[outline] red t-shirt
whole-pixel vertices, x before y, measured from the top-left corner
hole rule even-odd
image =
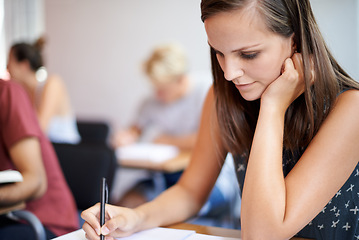
[[[43,163],[46,171],[48,187],[46,193],[40,198],[30,201],[26,203],[26,209],[35,214],[43,224],[47,228],[57,235],[62,235],[79,228],[76,204],[64,177],[55,152],[51,143],[45,136],[41,130],[34,110],[31,104],[28,96],[24,89],[16,83],[11,81],[4,81],[0,79],[0,170],[15,169],[11,161],[9,154],[9,148],[14,145],[17,141],[27,137],[35,137],[39,140],[41,147]]]

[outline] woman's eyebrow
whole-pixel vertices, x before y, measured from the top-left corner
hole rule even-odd
[[[257,43],[259,44],[254,44],[249,46],[241,47],[243,48],[236,49],[230,52],[238,52],[245,51],[245,50],[260,46],[262,44]],[[221,53],[220,51],[216,49],[208,42],[207,42],[210,47],[215,51],[219,53]]]

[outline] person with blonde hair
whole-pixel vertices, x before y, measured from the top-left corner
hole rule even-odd
[[[202,76],[189,73],[188,60],[184,48],[179,43],[169,43],[156,46],[148,58],[144,61],[143,68],[154,89],[154,94],[144,101],[134,122],[130,128],[119,132],[116,138],[115,146],[122,146],[137,142],[150,142],[175,146],[182,151],[191,151],[195,145],[202,107],[205,96],[210,86],[210,79],[205,79],[207,75]],[[120,168],[117,172],[112,191],[112,202],[118,205],[132,208],[152,199],[158,194],[158,189],[165,190],[160,185],[163,181],[166,189],[177,182],[183,171],[172,173],[157,174],[153,182],[153,174],[146,170]],[[230,179],[236,179],[231,162],[227,161],[226,168],[221,175],[220,179],[214,188],[209,199],[198,216],[202,217],[217,216],[218,220],[215,224],[223,224],[219,217],[228,214],[229,209],[226,204],[233,199],[236,192],[234,187],[225,186],[224,182]],[[214,222],[208,218],[205,222]]]
[[[205,85],[205,81],[203,86],[196,84],[195,80],[188,74],[188,61],[183,47],[177,43],[170,43],[161,45],[155,48],[147,60],[143,63],[143,69],[153,86],[155,94],[144,101],[134,122],[128,131],[120,131],[115,140],[115,145],[118,146],[129,144],[139,140],[143,141],[174,145],[182,149],[193,149],[197,131],[202,103],[209,86],[209,84]],[[180,119],[181,115],[189,113],[187,118]]]
[[[22,85],[26,90],[37,113],[40,125],[42,129],[52,142],[77,144],[81,139],[77,127],[76,118],[71,105],[70,98],[63,80],[57,75],[49,75],[45,67],[41,52],[43,48],[44,42],[44,38],[39,38],[33,45],[26,43],[17,43],[12,46],[9,53],[8,65],[7,67],[12,80],[16,81]]]

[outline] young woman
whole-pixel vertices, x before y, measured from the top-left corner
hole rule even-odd
[[[76,123],[76,119],[72,109],[69,96],[65,85],[63,81],[59,76],[53,75],[48,76],[45,68],[43,65],[43,59],[41,53],[44,42],[41,37],[34,45],[23,43],[19,43],[12,46],[10,50],[8,64],[8,70],[12,79],[16,81],[22,85],[28,93],[33,105],[36,110],[41,128],[47,135],[52,142],[69,143],[78,143],[80,139]]]
[[[29,100],[28,95],[20,85],[12,81],[5,81],[0,79],[0,171],[11,169],[17,170],[22,174],[23,178],[22,182],[0,185],[0,207],[12,206],[22,202],[26,203],[26,210],[37,216],[45,228],[46,234],[46,239],[52,239],[57,236],[62,235],[75,230],[79,227],[76,204],[62,172],[52,145],[45,136],[40,128],[36,114]],[[11,220],[4,215],[0,215],[0,240],[12,239],[15,240],[29,240],[36,239],[34,232],[30,225],[25,223]]]
[[[330,53],[321,35],[312,12],[309,0],[202,0],[201,11],[211,51],[214,80],[213,89],[208,94],[203,111],[200,131],[191,163],[177,184],[156,199],[133,210],[107,206],[107,223],[101,229],[98,219],[99,205],[94,206],[81,214],[86,221],[83,227],[89,239],[97,239],[100,233],[110,236],[121,236],[155,226],[165,225],[184,220],[195,214],[205,200],[220,170],[218,162],[229,151],[235,156],[239,181],[242,191],[242,239],[287,239],[295,235],[308,238],[323,239],[359,239],[358,217],[359,199],[359,149],[356,143],[359,136],[359,126],[356,120],[359,116],[359,85],[345,73]]]

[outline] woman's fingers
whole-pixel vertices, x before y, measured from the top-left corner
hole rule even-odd
[[[90,240],[99,240],[100,238],[99,234],[86,222],[85,222],[82,227],[82,228],[85,232],[86,234],[86,238]]]
[[[141,221],[138,213],[134,210],[106,204],[106,220],[105,224],[101,227],[99,222],[100,204],[97,204],[92,207],[82,212],[81,217],[86,221],[82,228],[86,233],[88,237],[87,238],[92,240],[99,239],[100,234],[104,235],[109,239],[112,237],[121,237],[128,236],[134,233],[138,227]]]
[[[138,219],[134,210],[132,209],[121,208],[118,208],[114,209],[109,209],[109,215],[112,215],[111,219],[107,221],[101,229],[101,233],[105,235],[117,237],[121,237],[128,236],[134,233],[135,229],[135,228],[138,224]],[[113,210],[116,212],[111,213],[111,210]]]
[[[285,112],[289,105],[299,96],[305,91],[305,87],[303,76],[304,76],[303,69],[302,56],[300,53],[296,53],[290,58],[288,58],[284,61],[282,69],[282,74],[275,80],[269,85],[263,94],[261,99],[263,106],[267,106],[266,102],[271,108],[276,105],[280,111]]]
[[[299,53],[295,53],[292,57],[292,62],[293,60],[294,67],[298,73],[300,81],[301,80],[305,79],[304,78],[304,74],[303,63],[302,55]]]
[[[288,80],[290,84],[294,95],[292,95],[296,98],[301,94],[304,92],[304,72],[302,55],[300,53],[296,53],[291,57],[293,58],[288,58],[285,62],[284,72],[283,74],[287,82]]]
[[[87,233],[88,226],[90,227],[99,235],[101,231],[100,232],[101,227],[99,223],[99,217],[98,219],[100,209],[100,205],[98,202],[97,204],[90,208],[86,210],[85,210],[81,213],[81,217],[85,220],[85,223],[83,227],[84,231]],[[86,223],[86,230],[84,227]]]

